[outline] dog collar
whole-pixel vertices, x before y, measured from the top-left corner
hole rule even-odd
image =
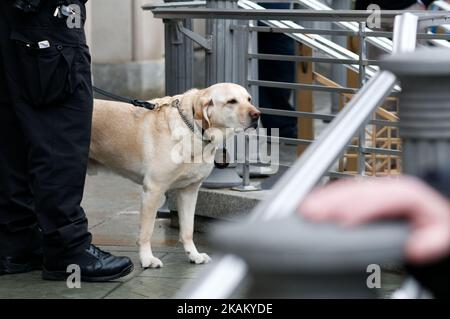
[[[212,141],[209,139],[205,138],[205,130],[200,126],[193,120],[193,123],[189,121],[189,120],[183,112],[181,108],[180,107],[180,101],[179,99],[175,99],[172,103],[171,105],[177,109],[179,114],[181,118],[185,124],[190,130],[190,131],[194,133],[194,135],[199,135],[204,142],[210,143]],[[193,115],[193,119],[194,117],[194,109],[192,109]]]

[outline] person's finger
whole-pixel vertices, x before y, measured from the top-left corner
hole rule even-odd
[[[300,212],[307,218],[312,220],[336,222],[344,226],[352,226],[383,218],[405,217],[409,220],[413,228],[411,236],[407,243],[406,254],[409,260],[416,263],[427,262],[442,256],[450,251],[450,208],[448,200],[417,179],[408,177],[397,180],[380,179],[363,182],[339,182],[322,188],[313,192],[300,207]]]
[[[361,200],[359,196],[355,197],[353,196],[354,192],[358,190],[357,182],[353,181],[339,181],[313,191],[301,204],[299,208],[302,215],[309,219],[318,221],[333,218],[333,216],[338,216],[343,210],[344,212],[349,203]],[[363,203],[353,203],[358,206]]]
[[[316,191],[306,198],[299,208],[301,213],[307,218],[314,220],[336,220],[345,223],[351,223],[354,218],[361,219],[366,219],[371,217],[371,215],[375,215],[387,212],[391,210],[398,210],[406,208],[409,204],[410,200],[410,191],[401,187],[395,187],[398,183],[384,179],[363,182],[355,181],[337,182]],[[393,188],[392,183],[396,183]]]
[[[355,225],[368,222],[375,219],[403,217],[411,221],[414,227],[419,228],[424,225],[428,225],[434,221],[438,221],[442,222],[450,217],[450,208],[448,200],[422,182],[412,178],[384,183],[379,183],[371,190],[372,194],[365,205],[358,207],[359,211],[343,216],[341,221],[347,225]]]
[[[418,214],[421,210],[435,208],[435,206],[441,206],[446,205],[446,200],[436,194],[421,182],[413,178],[403,178],[398,180],[386,179],[374,179],[364,182],[338,182],[314,192],[309,196],[299,208],[301,213],[308,219],[319,221],[322,220],[336,221],[344,225],[353,225],[367,222],[374,219],[388,217],[392,218],[402,216],[407,217],[412,214]]]

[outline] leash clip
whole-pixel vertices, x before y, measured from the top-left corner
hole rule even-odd
[[[133,105],[138,107],[142,107],[150,110],[154,110],[155,108],[155,104],[142,100],[138,99],[133,99],[132,102]]]

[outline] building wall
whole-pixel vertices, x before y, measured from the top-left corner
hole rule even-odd
[[[88,39],[92,54],[94,83],[98,86],[116,93],[141,98],[150,98],[163,95],[164,90],[164,30],[162,20],[154,19],[151,12],[142,10],[141,6],[150,0],[90,0],[88,4],[88,22],[86,28]],[[162,1],[153,1],[155,4]]]

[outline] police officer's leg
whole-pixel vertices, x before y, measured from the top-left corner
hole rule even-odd
[[[29,143],[29,171],[34,197],[36,215],[44,237],[43,247],[45,256],[43,278],[62,281],[67,276],[66,269],[68,265],[77,264],[81,269],[81,280],[105,281],[118,278],[129,273],[134,268],[129,258],[113,256],[100,250],[91,244],[91,235],[88,231],[86,215],[80,205],[82,198],[89,150],[93,103],[89,52],[85,44],[84,30],[68,28],[64,21],[55,20],[52,13],[54,9],[50,3],[39,10],[35,21],[53,28],[41,27],[27,30],[26,34],[19,34],[24,30],[17,27],[15,35],[19,40],[8,59],[12,61],[20,59],[16,66],[21,72],[20,82],[9,81],[9,89],[20,97],[15,103],[15,111]],[[35,44],[45,38],[50,46],[46,49],[38,49]],[[32,42],[30,47],[19,42],[23,37]],[[74,0],[77,4],[81,5],[80,1]]]
[[[0,89],[0,256],[7,256],[20,255],[28,252],[32,240],[32,236],[37,227],[36,220],[33,208],[33,198],[30,187],[28,178],[27,159],[27,151],[26,142],[16,117],[12,109],[11,103],[5,94],[5,90]]]
[[[5,84],[6,78],[4,67],[6,62],[0,49],[0,96],[0,273],[11,273],[31,270],[30,264],[32,253],[40,248],[39,232],[33,207],[33,197],[30,187],[28,176],[28,167],[27,163],[28,153],[27,143],[13,109],[12,102]],[[0,43],[4,44],[8,39],[8,27],[0,12]]]
[[[69,77],[60,75],[70,71],[76,72],[75,67],[84,64],[80,57],[70,65],[63,63],[66,53],[74,56],[78,48],[67,47],[67,53],[55,50],[60,42],[59,37],[75,44],[82,33],[75,30],[69,34],[65,24],[52,19],[50,3],[37,13],[26,16],[12,8],[11,4],[2,4],[7,26],[14,31],[15,37],[3,41],[3,57],[5,61],[6,80],[10,94],[14,99],[14,110],[28,144],[28,174],[34,197],[35,212],[44,236],[44,249],[46,257],[61,257],[67,254],[75,254],[90,246],[91,236],[87,229],[87,220],[80,203],[82,198],[90,132],[92,105],[89,83],[82,85],[72,94],[58,100],[60,105],[46,105],[42,99],[48,97],[56,101],[54,96],[62,94],[57,88],[64,88]],[[28,50],[21,37],[32,45],[46,38],[52,46],[48,51]],[[77,103],[85,105],[75,113],[70,107]],[[42,91],[49,83],[53,83],[55,89]],[[51,29],[42,26],[55,24]]]
[[[115,257],[99,250],[91,244],[91,235],[88,231],[88,224],[84,211],[80,205],[82,198],[89,150],[92,110],[93,103],[90,80],[89,54],[85,51],[78,56],[76,72],[80,80],[74,93],[58,105],[41,108],[36,108],[27,104],[18,103],[15,109],[19,119],[24,127],[25,134],[30,142],[30,154],[29,159],[30,177],[34,194],[36,215],[44,237],[43,245],[45,257],[43,279],[64,280],[67,275],[66,270],[68,265],[75,264],[80,265],[82,280],[107,281],[126,275],[134,268],[131,262],[127,257]]]
[[[87,94],[84,100],[80,94],[80,100],[72,99],[56,107],[46,108],[40,110],[26,104],[18,105],[16,112],[22,124],[30,143],[30,154],[29,158],[30,176],[34,193],[36,215],[43,230],[45,255],[50,258],[57,257],[62,257],[69,254],[76,254],[89,247],[91,239],[85,214],[80,205],[82,199],[89,146],[92,105],[87,89],[83,87]]]
[[[64,22],[50,29],[42,27],[59,21],[51,20],[50,6],[44,7],[37,13],[26,16],[12,8],[11,2],[1,4],[1,20],[5,28],[2,28],[2,50],[5,79],[10,97],[14,97],[13,108],[20,127],[27,142],[27,151],[19,148],[16,152],[26,152],[27,163],[22,162],[26,159],[17,160],[22,166],[27,168],[27,176],[21,176],[22,180],[27,179],[33,191],[35,213],[44,236],[44,249],[47,257],[60,256],[71,253],[75,254],[87,248],[90,244],[91,237],[87,229],[87,220],[80,203],[82,198],[90,132],[92,105],[92,96],[88,83],[80,83],[79,89],[65,99],[59,99],[60,105],[42,105],[42,98],[49,96],[53,99],[62,92],[55,90],[42,91],[44,86],[49,83],[54,83],[56,87],[66,87],[67,76],[60,75],[72,70],[72,65],[82,65],[81,57],[69,65],[63,63],[65,56],[55,49],[59,41],[53,41],[52,35],[59,36],[64,40],[69,37],[68,41],[75,43],[81,33],[72,32],[73,36],[65,35],[66,29]],[[21,38],[22,37],[32,46],[43,39],[48,39],[52,46],[49,52],[40,52],[28,48]],[[85,105],[76,112],[70,109],[76,101]],[[73,58],[76,48],[68,47],[69,52]],[[11,170],[10,175],[19,176]],[[28,28],[23,28],[24,23]]]

